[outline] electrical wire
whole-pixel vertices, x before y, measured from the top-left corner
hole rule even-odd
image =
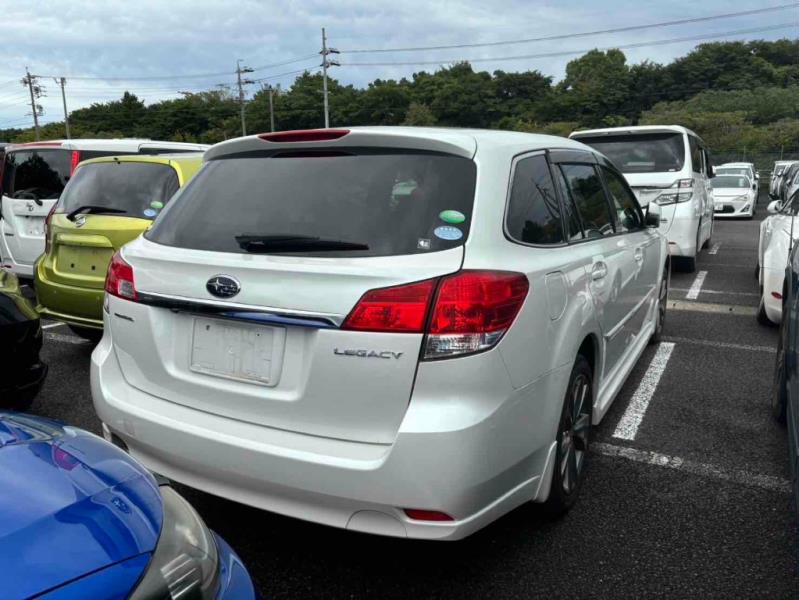
[[[586,32],[563,34],[532,38],[491,42],[432,46],[371,49],[340,50],[341,52],[350,54],[359,53],[381,53],[427,51],[436,50],[491,47],[576,38],[649,29],[677,25],[689,24],[729,18],[761,14],[794,8],[799,8],[799,1],[793,3],[743,11],[654,23],[643,25],[638,25]]]

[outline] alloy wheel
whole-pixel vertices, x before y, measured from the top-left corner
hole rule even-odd
[[[568,495],[574,490],[580,479],[583,470],[588,444],[591,421],[590,380],[584,374],[580,374],[574,379],[570,392],[569,403],[561,431],[560,454],[560,477],[564,493]]]

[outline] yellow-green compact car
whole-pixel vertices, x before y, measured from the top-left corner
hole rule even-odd
[[[106,272],[111,258],[118,249],[144,232],[172,197],[202,166],[202,154],[193,154],[151,156],[135,155],[97,158],[80,163],[47,219],[45,227],[46,249],[36,263],[34,273],[39,315],[64,322],[77,334],[87,339],[96,340],[102,336],[102,310]]]

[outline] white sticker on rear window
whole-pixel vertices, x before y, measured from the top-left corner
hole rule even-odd
[[[431,240],[429,239],[423,238],[419,238],[417,243],[417,247],[418,249],[429,250],[431,247]]]
[[[455,227],[449,226],[440,226],[433,231],[434,235],[440,239],[453,241],[462,238],[463,234],[461,230]]]

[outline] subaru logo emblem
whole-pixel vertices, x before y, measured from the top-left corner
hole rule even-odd
[[[236,295],[240,292],[241,288],[239,281],[232,277],[224,275],[216,275],[209,280],[206,284],[206,288],[210,294],[222,298],[230,298]]]
[[[84,216],[80,215],[75,219],[74,223],[77,228],[81,227],[86,224],[86,220]]]
[[[34,205],[31,203],[27,203],[26,205],[28,212],[33,212],[34,210]]]

